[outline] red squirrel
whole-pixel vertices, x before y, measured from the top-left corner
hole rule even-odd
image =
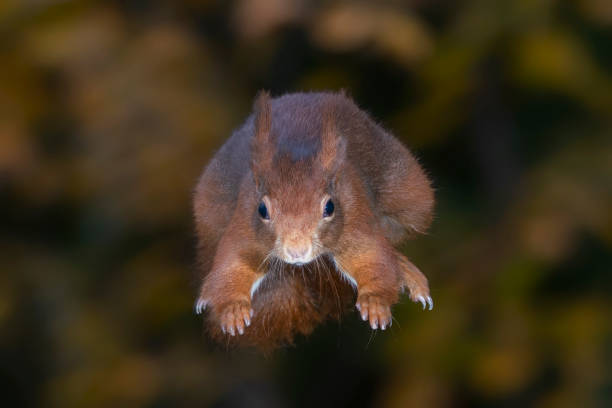
[[[344,93],[295,93],[273,98],[261,91],[254,104],[254,111],[214,156],[204,171],[196,187],[193,206],[198,240],[199,271],[202,281],[195,309],[198,314],[207,309],[208,331],[218,341],[269,348],[291,343],[297,334],[307,335],[320,323],[329,318],[339,319],[343,311],[353,302],[362,319],[374,329],[384,330],[392,324],[391,306],[397,302],[400,293],[407,289],[411,300],[433,309],[426,276],[395,248],[414,232],[423,233],[431,223],[434,197],[430,181],[413,155],[393,136],[378,125]]]

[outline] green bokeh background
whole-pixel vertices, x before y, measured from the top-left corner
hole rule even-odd
[[[142,407],[206,406],[227,407],[456,407],[471,406],[602,407],[612,406],[612,2],[605,0],[502,0],[336,2],[296,0],[182,1],[143,1],[3,0],[0,4],[0,387],[4,406],[97,407]],[[266,358],[253,351],[229,352],[206,341],[199,318],[192,313],[195,239],[190,211],[191,192],[205,163],[249,112],[256,91],[267,88],[275,95],[294,91],[345,88],[362,107],[413,150],[434,180],[437,198],[436,220],[428,234],[406,244],[403,251],[428,275],[436,308],[425,313],[405,297],[393,312],[397,321],[389,332],[372,334],[353,312],[340,323],[325,324],[309,338]]]

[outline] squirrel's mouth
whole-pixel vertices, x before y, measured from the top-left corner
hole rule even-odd
[[[307,264],[308,264],[314,260],[314,256],[313,258],[305,260],[291,260],[283,259],[284,262],[291,265],[296,266],[303,266]]]

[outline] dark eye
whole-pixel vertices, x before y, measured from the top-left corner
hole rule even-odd
[[[333,213],[335,208],[334,204],[331,199],[326,202],[323,214],[323,217],[330,217]]]
[[[266,205],[262,202],[261,202],[258,207],[258,212],[261,217],[262,218],[268,220],[269,218],[268,210],[267,209]]]

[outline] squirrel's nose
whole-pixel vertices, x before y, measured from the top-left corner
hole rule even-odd
[[[304,262],[309,261],[309,257],[311,252],[311,246],[306,246],[302,247],[285,247],[285,252],[289,261],[299,261]]]

